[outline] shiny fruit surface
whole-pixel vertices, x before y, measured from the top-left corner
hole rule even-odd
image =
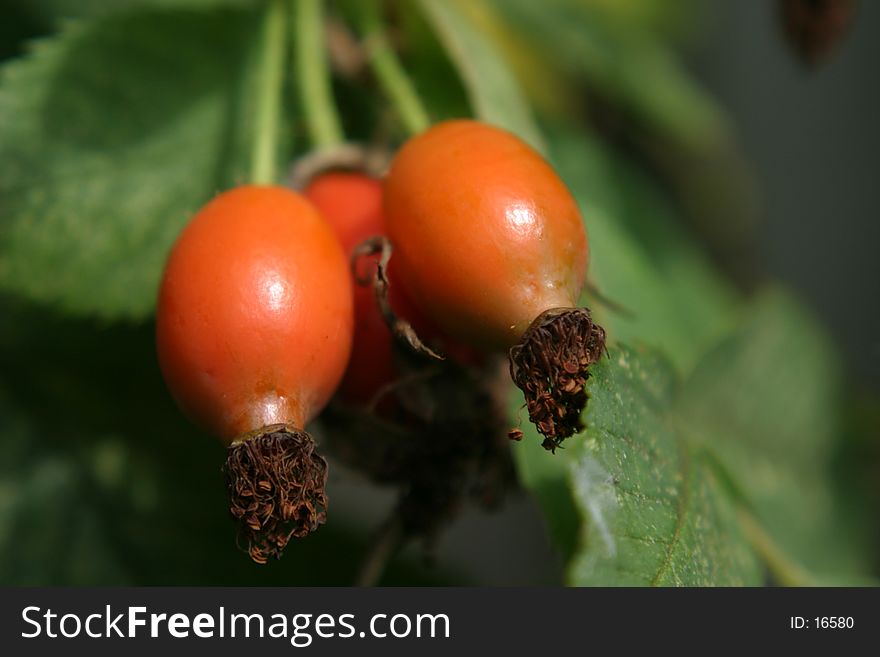
[[[471,119],[441,122],[406,142],[394,159],[385,184],[385,214],[398,277],[410,297],[428,317],[450,336],[482,348],[500,350],[515,344],[538,315],[549,308],[575,306],[583,286],[588,262],[588,242],[578,204],[554,170],[539,154],[513,134]]]
[[[245,433],[279,422],[301,428],[319,412],[334,392],[348,363],[353,331],[352,289],[347,260],[332,230],[307,199],[282,187],[248,185],[223,192],[203,207],[182,231],[168,259],[161,284],[157,310],[157,347],[164,378],[181,408],[195,420],[228,442]]]

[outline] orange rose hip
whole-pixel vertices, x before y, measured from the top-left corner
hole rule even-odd
[[[168,387],[182,410],[229,445],[226,472],[231,510],[252,558],[259,563],[280,555],[290,537],[306,535],[324,521],[327,501],[324,490],[327,466],[304,427],[320,412],[335,390],[343,374],[350,353],[353,328],[352,291],[347,261],[334,235],[311,204],[293,191],[273,186],[242,186],[222,193],[202,208],[182,231],[169,256],[160,287],[156,322],[158,359]]]

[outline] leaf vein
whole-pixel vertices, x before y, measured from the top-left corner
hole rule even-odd
[[[666,554],[663,561],[651,581],[651,586],[658,586],[661,579],[665,576],[671,565],[673,554],[678,544],[684,523],[686,513],[690,500],[689,476],[690,472],[690,456],[680,441],[682,482],[678,500],[676,525],[671,538],[667,546]]]

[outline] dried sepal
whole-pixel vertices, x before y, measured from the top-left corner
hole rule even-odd
[[[413,352],[437,360],[442,360],[445,358],[433,350],[421,340],[409,322],[397,316],[391,306],[389,295],[390,285],[387,270],[393,249],[389,240],[382,236],[375,236],[367,239],[356,247],[352,254],[351,264],[355,279],[361,285],[372,285],[378,307],[386,324],[397,341]],[[362,258],[379,255],[372,276],[364,275],[359,266]]]
[[[584,386],[589,375],[589,367],[599,359],[605,351],[605,330],[593,321],[587,308],[556,308],[545,311],[534,320],[518,344],[511,348],[509,353],[511,378],[524,394],[529,417],[544,437],[543,447],[552,452],[566,439],[583,428],[581,416],[588,399]]]
[[[265,427],[260,431],[230,446],[224,469],[230,505],[230,513],[238,524],[239,543],[255,563],[264,564],[270,557],[279,558],[291,538],[306,536],[326,521],[327,500],[325,490],[327,478],[327,461],[315,451],[315,443],[308,433],[283,424]]]

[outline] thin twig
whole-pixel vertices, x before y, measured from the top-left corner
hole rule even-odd
[[[355,586],[364,587],[371,587],[376,585],[380,580],[390,560],[403,544],[406,538],[402,522],[395,509],[394,513],[380,528],[361,566],[355,581]]]
[[[445,360],[444,356],[434,351],[422,341],[410,323],[396,314],[392,308],[389,296],[390,284],[387,272],[388,265],[393,250],[390,242],[386,237],[378,236],[366,239],[352,251],[351,266],[355,281],[360,285],[371,284],[378,307],[385,323],[397,341],[413,353],[437,360]],[[372,278],[364,274],[359,267],[360,259],[375,255],[379,255]]]

